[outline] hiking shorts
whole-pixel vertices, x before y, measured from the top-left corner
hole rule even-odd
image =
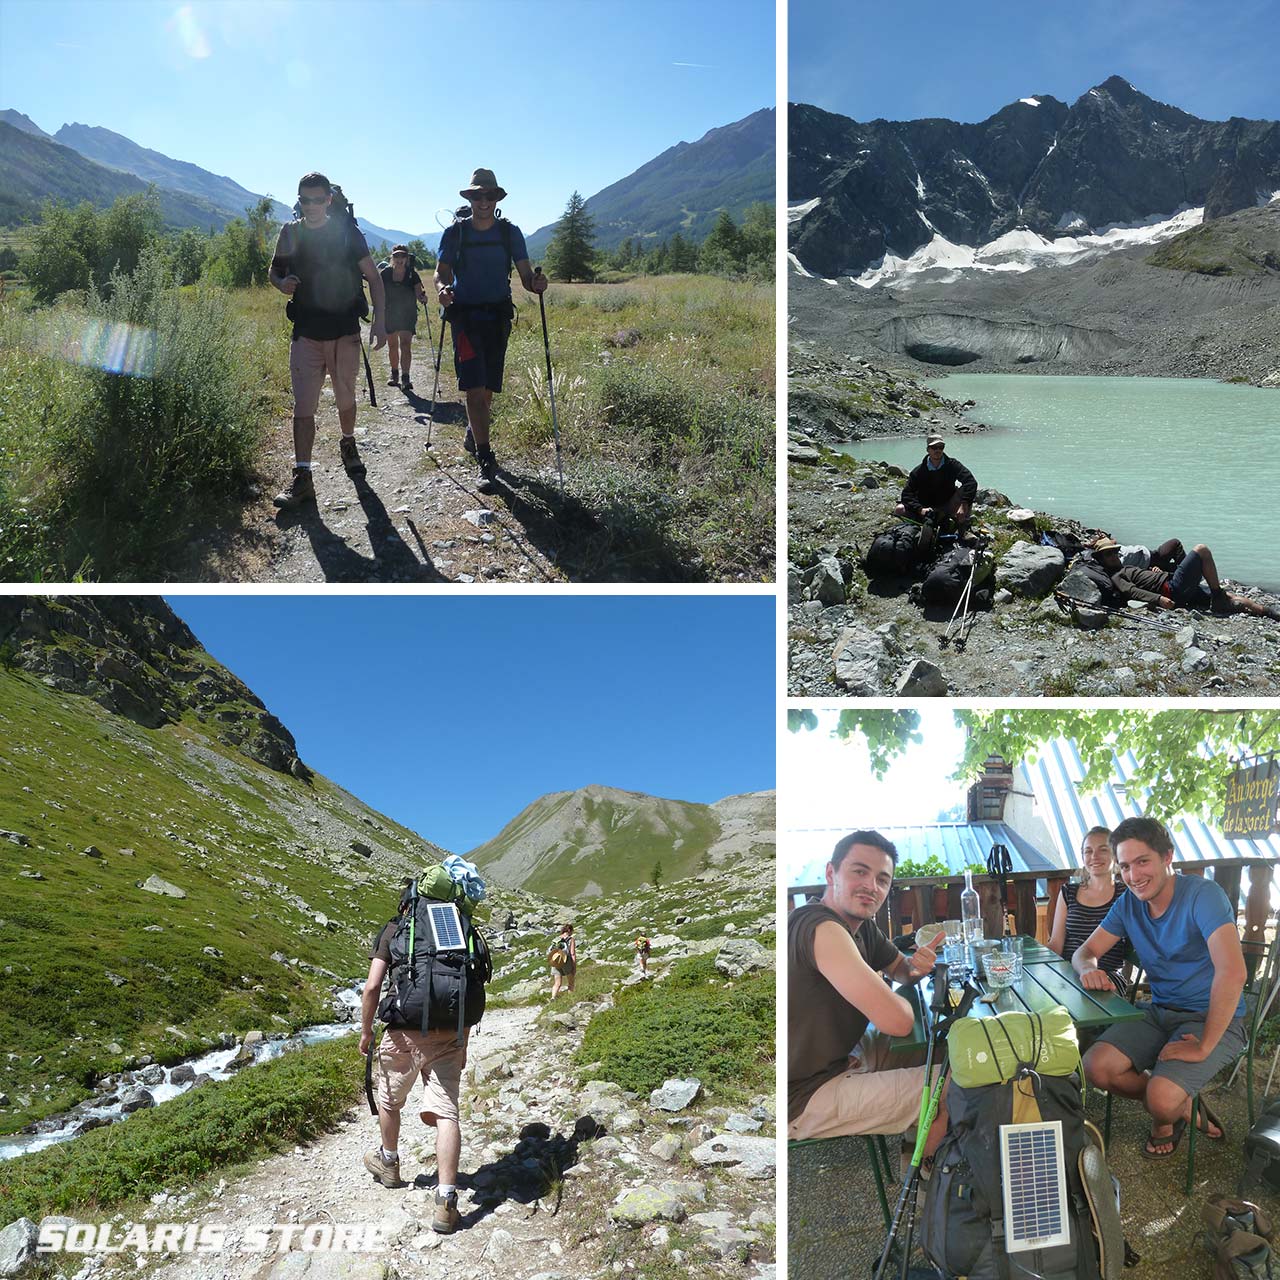
[[[1222,1070],[1231,1064],[1244,1052],[1246,1041],[1243,1017],[1234,1017],[1211,1054],[1203,1062],[1160,1061],[1158,1055],[1166,1044],[1188,1032],[1197,1036],[1203,1035],[1205,1013],[1151,1005],[1146,1008],[1143,1019],[1117,1023],[1100,1035],[1098,1043],[1110,1044],[1130,1060],[1135,1071],[1151,1070],[1153,1076],[1164,1077],[1182,1088],[1189,1096],[1201,1090]]]
[[[788,1140],[881,1134],[900,1134],[917,1127],[925,1076],[924,1066],[890,1067],[885,1038],[868,1036],[863,1039],[850,1057],[850,1069],[820,1086],[810,1097],[800,1115],[788,1124]]]
[[[458,1047],[454,1030],[421,1031],[405,1028],[387,1028],[375,1055],[374,1076],[377,1102],[380,1109],[398,1112],[403,1108],[417,1080],[422,1079],[423,1087],[420,1111],[424,1123],[434,1124],[436,1118],[457,1121],[461,1074],[466,1062],[466,1032],[463,1046]]]
[[[1185,608],[1208,609],[1211,603],[1211,594],[1207,586],[1203,586],[1203,567],[1201,555],[1193,550],[1185,554],[1167,582],[1172,599],[1178,605]]]
[[[411,310],[406,307],[395,308],[388,304],[386,312],[386,328],[389,335],[393,333],[406,333],[413,336],[416,332],[416,323],[418,312],[416,306]]]
[[[330,341],[323,341],[301,337],[295,338],[290,345],[290,376],[294,401],[293,417],[313,417],[317,411],[325,375],[330,376],[336,408],[343,411],[356,405],[356,382],[360,359],[360,335],[352,334]]]
[[[466,308],[455,305],[450,316],[456,374],[460,392],[484,387],[494,393],[502,391],[505,357],[511,326],[505,307],[501,311],[482,307]]]

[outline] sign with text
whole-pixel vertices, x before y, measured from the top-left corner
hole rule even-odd
[[[1228,839],[1264,838],[1277,829],[1277,800],[1280,795],[1280,759],[1269,758],[1243,762],[1234,770],[1228,781],[1226,806],[1222,824],[1223,833]]]

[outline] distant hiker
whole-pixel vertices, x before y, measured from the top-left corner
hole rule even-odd
[[[569,992],[573,992],[576,972],[576,942],[573,936],[573,924],[567,923],[561,926],[559,937],[548,947],[548,959],[552,972],[552,982],[551,999],[555,1000],[562,987]]]
[[[365,239],[343,204],[341,213],[329,215],[334,189],[323,173],[308,173],[298,183],[301,218],[282,226],[270,268],[270,282],[291,299],[286,314],[294,322],[290,353],[295,461],[291,484],[273,499],[278,508],[294,509],[315,498],[312,465],[316,413],[326,373],[330,377],[341,430],[340,453],[345,470],[354,477],[365,474],[355,439],[356,383],[360,358],[360,321],[367,306],[360,278],[368,282],[373,305],[369,344],[376,350],[385,344],[383,284],[370,255]]]
[[[1227,592],[1221,585],[1213,556],[1209,548],[1202,543],[1185,553],[1172,571],[1156,566],[1155,557],[1150,568],[1126,567],[1122,564],[1119,545],[1111,538],[1104,536],[1095,540],[1092,549],[1095,559],[1110,576],[1115,589],[1124,600],[1142,601],[1163,609],[1180,608],[1206,610],[1226,616],[1240,611],[1280,621],[1280,609],[1266,606],[1247,597]]]
[[[941,524],[944,518],[951,518],[959,529],[969,524],[973,504],[977,493],[977,484],[973,475],[961,462],[945,453],[945,442],[938,434],[928,436],[926,457],[910,473],[893,514],[919,520],[931,519],[933,523]]]
[[[381,929],[372,947],[369,973],[362,993],[360,1051],[367,1059],[372,1045],[374,1012],[387,1026],[365,1081],[372,1107],[375,1086],[381,1143],[365,1154],[363,1165],[384,1187],[402,1187],[398,1146],[401,1111],[419,1078],[424,1085],[419,1116],[425,1125],[434,1126],[437,1173],[432,1230],[443,1235],[456,1231],[461,1221],[457,1205],[457,1177],[461,1146],[458,1102],[470,1028],[481,1019],[485,1004],[485,983],[491,975],[487,946],[466,911],[456,911],[454,928],[460,925],[466,949],[438,947],[430,908],[445,906],[415,879],[403,891],[397,916]],[[389,976],[386,995],[381,997],[384,978]]]
[[[647,965],[651,950],[651,940],[642,935],[635,939],[635,951],[641,975],[647,977]]]
[[[478,490],[491,493],[497,465],[490,443],[492,395],[502,390],[505,355],[514,314],[509,278],[513,265],[527,291],[538,294],[546,290],[546,278],[533,272],[520,228],[498,214],[496,206],[507,195],[490,169],[475,169],[470,184],[459,192],[470,204],[470,215],[446,229],[441,239],[434,281],[451,327],[459,390],[465,394],[468,425],[465,447],[476,455],[479,466]]]
[[[427,294],[406,245],[396,245],[392,251],[389,265],[380,269],[386,300],[386,326],[388,334],[388,351],[391,365],[389,385],[399,385],[406,393],[412,391],[410,372],[412,359],[411,344],[416,328],[417,302],[427,303]],[[403,381],[399,380],[403,370]]]

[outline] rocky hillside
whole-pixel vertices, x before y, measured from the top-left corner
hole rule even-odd
[[[1168,218],[1183,208],[1202,208],[1208,220],[1257,204],[1280,188],[1280,122],[1233,119],[1223,122],[1205,121],[1146,96],[1119,76],[1112,76],[1068,105],[1047,94],[1022,98],[975,125],[937,119],[861,123],[805,105],[792,106],[789,127],[789,201],[804,212],[791,223],[791,251],[803,267],[817,276],[857,275],[889,254],[904,259],[939,235],[952,245],[980,247],[1020,228],[1047,239],[1094,234],[1112,226]]]
[[[1264,206],[1244,209],[1189,229],[1161,245],[1147,260],[1152,265],[1174,270],[1221,277],[1280,276],[1280,201],[1273,201]]]
[[[660,862],[663,879],[674,880],[766,848],[772,858],[773,832],[773,794],[730,797],[713,805],[673,801],[594,784],[572,792],[556,792],[540,798],[515,817],[495,837],[466,854],[499,883],[532,889],[544,895],[566,901],[637,888],[649,883],[654,865]]]

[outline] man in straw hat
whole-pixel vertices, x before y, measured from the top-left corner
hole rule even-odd
[[[971,472],[959,461],[945,453],[945,441],[936,432],[928,435],[926,457],[910,472],[894,514],[917,520],[931,519],[939,525],[944,517],[954,519],[957,528],[964,528],[970,521],[972,506],[977,494],[977,483]]]
[[[497,204],[507,195],[490,169],[475,169],[470,184],[459,192],[470,204],[470,216],[456,220],[442,235],[434,279],[440,300],[450,320],[459,390],[465,394],[468,423],[466,447],[475,453],[479,466],[478,490],[491,493],[497,468],[490,442],[492,394],[501,391],[506,349],[514,315],[509,276],[514,265],[527,292],[540,293],[546,289],[546,278],[533,272],[520,228],[498,215]]]
[[[1209,548],[1201,543],[1183,554],[1171,571],[1159,566],[1160,552],[1153,559],[1152,568],[1123,567],[1118,543],[1106,534],[1094,540],[1091,548],[1096,561],[1109,576],[1116,590],[1124,600],[1145,602],[1157,608],[1182,608],[1208,610],[1220,614],[1244,612],[1280,621],[1280,611],[1244,596],[1227,592],[1221,585],[1213,556]]]

